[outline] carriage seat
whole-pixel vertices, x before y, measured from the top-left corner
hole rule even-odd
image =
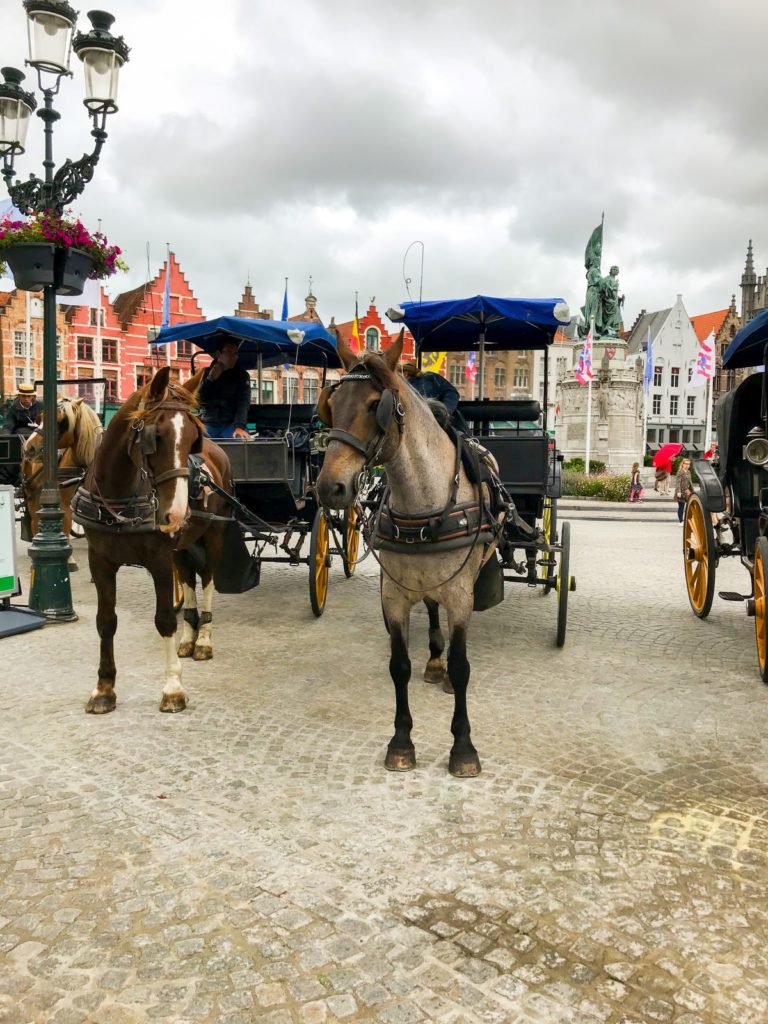
[[[290,426],[294,427],[299,426],[307,428],[311,425],[315,414],[315,406],[310,403],[294,404],[279,403],[275,404],[252,404],[249,409],[248,424],[257,432],[269,432],[274,436],[278,431],[282,432]]]
[[[539,402],[533,399],[499,400],[467,400],[459,402],[459,410],[467,421],[478,423],[486,423],[496,421],[511,421],[515,422],[528,421],[537,421],[541,415],[541,407]]]

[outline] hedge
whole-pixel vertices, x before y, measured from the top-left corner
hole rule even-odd
[[[565,469],[563,473],[563,494],[567,496],[584,497],[590,497],[606,501],[625,501],[629,499],[630,483],[630,475],[615,475],[604,473],[587,476],[583,473]]]
[[[585,463],[585,459],[581,457],[575,457],[563,463],[564,470],[571,470],[577,473],[584,474],[586,469]],[[606,464],[598,460],[590,459],[590,474],[604,474],[606,470]]]

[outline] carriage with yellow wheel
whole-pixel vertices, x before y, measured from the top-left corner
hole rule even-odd
[[[768,608],[766,602],[768,579],[768,377],[765,371],[751,374],[720,400],[717,410],[718,455],[715,462],[694,458],[693,465],[701,486],[688,498],[683,523],[683,555],[686,586],[693,613],[703,619],[709,615],[714,600],[716,571],[721,558],[738,557],[751,576],[750,593],[721,591],[718,596],[723,600],[743,603],[747,615],[754,617],[758,665],[762,680],[768,683]],[[766,310],[738,332],[724,354],[723,368],[729,370],[757,367],[761,371],[768,369],[768,314]]]
[[[223,339],[238,343],[238,364],[250,371],[254,398],[248,413],[248,439],[215,439],[229,458],[235,494],[227,498],[232,510],[232,521],[227,530],[224,555],[214,578],[217,591],[230,593],[242,592],[258,585],[262,564],[277,563],[308,568],[310,606],[318,618],[325,609],[333,555],[340,556],[346,577],[353,576],[358,556],[360,525],[355,508],[336,514],[320,508],[313,485],[324,459],[324,430],[315,417],[315,402],[262,402],[264,393],[262,371],[271,367],[312,367],[322,372],[321,387],[325,386],[327,372],[341,367],[334,336],[318,323],[221,317],[207,322],[174,325],[159,332],[152,344],[162,346],[186,341],[199,347],[192,360],[192,373],[202,368],[200,355],[214,356]],[[289,388],[287,398],[295,397]]]
[[[387,312],[391,320],[404,323],[413,333],[417,358],[433,352],[475,352],[479,397],[458,402],[458,416],[463,418],[467,436],[492,455],[511,509],[498,545],[499,581],[540,588],[544,595],[556,592],[556,644],[561,648],[565,644],[569,595],[577,586],[570,569],[570,523],[558,523],[557,502],[562,492],[562,457],[548,428],[549,350],[557,330],[570,322],[569,309],[562,299],[508,299],[480,295],[468,299],[427,302],[408,302]],[[542,352],[543,368],[542,403],[533,398],[488,399],[483,397],[486,355],[506,351]]]

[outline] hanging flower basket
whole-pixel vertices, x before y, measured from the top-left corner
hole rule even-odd
[[[120,257],[121,251],[117,246],[110,245],[104,235],[99,232],[92,234],[78,221],[72,218],[46,211],[33,215],[27,222],[8,218],[0,221],[0,271],[6,261],[13,274],[17,289],[38,290],[53,284],[61,294],[78,295],[82,293],[86,280],[105,278],[127,267]]]

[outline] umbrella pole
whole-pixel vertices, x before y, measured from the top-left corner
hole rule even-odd
[[[258,355],[257,372],[257,383],[258,393],[257,404],[262,404],[262,379],[263,375],[262,372],[263,368],[262,361],[263,357],[261,351]]]
[[[484,386],[484,365],[485,353],[484,349],[485,343],[485,328],[484,321],[481,319],[481,328],[479,336],[479,349],[478,372],[479,379],[478,392],[478,396],[481,401],[484,397]]]

